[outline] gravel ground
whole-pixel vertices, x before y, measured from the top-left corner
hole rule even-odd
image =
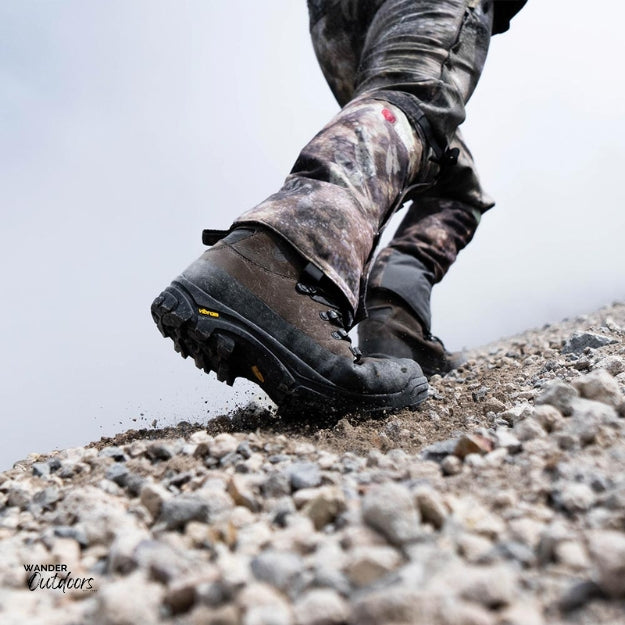
[[[32,454],[0,475],[0,622],[4,625],[127,625],[161,623],[188,625],[554,625],[565,624],[624,625],[625,614],[625,304],[615,304],[596,313],[524,333],[468,353],[466,365],[449,376],[432,378],[430,398],[418,409],[369,420],[354,416],[304,425],[306,416],[286,422],[265,409],[252,406],[204,425],[183,423],[177,427],[126,432],[82,447],[48,454]]]

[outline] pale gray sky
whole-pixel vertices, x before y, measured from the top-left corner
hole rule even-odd
[[[154,328],[148,306],[164,286],[201,252],[200,235],[202,227],[227,227],[236,216],[277,189],[304,143],[338,110],[316,64],[309,40],[305,0],[228,0],[4,0],[0,5],[0,255],[4,292],[0,329],[2,344],[0,400],[4,429],[0,442],[0,471],[29,452],[68,447],[157,419],[161,425],[207,418],[260,395],[249,385],[236,383],[234,392],[180,359]],[[494,38],[484,76],[470,105],[464,131],[497,207],[486,215],[476,237],[434,295],[434,330],[452,348],[477,345],[524,329],[587,311],[625,296],[624,205],[625,99],[620,62],[625,6],[617,0],[603,0],[600,12],[581,0],[531,0],[507,34]]]

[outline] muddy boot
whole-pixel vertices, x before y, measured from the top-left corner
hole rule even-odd
[[[373,289],[367,296],[367,309],[368,317],[358,325],[359,346],[368,357],[380,357],[409,358],[419,363],[425,375],[429,378],[436,374],[444,375],[462,364],[466,360],[461,353],[451,353],[446,350],[442,342],[428,332],[410,307],[402,299],[391,292],[381,289]]]
[[[365,358],[351,343],[347,331],[351,323],[350,309],[343,305],[344,297],[320,271],[297,254],[290,245],[267,229],[237,228],[188,267],[152,304],[152,315],[162,334],[173,339],[176,350],[184,357],[192,356],[197,367],[207,372],[216,371],[219,380],[232,384],[236,377],[244,377],[258,384],[276,404],[290,411],[309,407],[322,412],[379,411],[416,406],[426,398],[428,386],[420,367],[414,361],[391,358]]]

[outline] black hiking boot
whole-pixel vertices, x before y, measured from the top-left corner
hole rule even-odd
[[[442,341],[428,332],[412,310],[402,299],[391,292],[381,289],[374,289],[367,294],[366,303],[368,317],[358,325],[359,345],[363,353],[370,357],[408,358],[418,362],[427,378],[437,374],[444,375],[463,364],[466,360],[462,353],[451,353],[446,350]]]
[[[173,339],[175,348],[183,357],[192,356],[197,367],[207,372],[216,371],[219,380],[232,384],[236,377],[244,377],[258,384],[276,404],[290,412],[307,408],[328,412],[372,412],[416,406],[426,398],[429,385],[420,368],[414,361],[391,358],[363,358],[347,336],[350,312],[341,309],[342,295],[317,268],[308,263],[278,236],[265,229],[237,228],[206,252],[180,275],[152,304],[152,315],[162,335]]]

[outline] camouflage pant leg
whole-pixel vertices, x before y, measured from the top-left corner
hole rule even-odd
[[[411,185],[431,174],[428,163],[429,151],[422,129],[414,120],[424,113],[437,140],[444,143],[454,136],[457,126],[464,118],[464,105],[471,95],[481,72],[488,46],[493,10],[484,12],[485,3],[474,0],[317,0],[310,3],[315,48],[327,76],[332,76],[329,66],[337,66],[335,92],[341,103],[349,99],[340,113],[305,147],[281,190],[240,217],[235,224],[260,223],[282,235],[310,261],[317,265],[342,291],[353,308],[357,308],[366,266],[380,230]],[[343,82],[352,70],[356,72],[350,84]]]
[[[388,246],[380,252],[374,262],[369,281],[369,288],[373,290],[381,288],[399,295],[414,311],[429,333],[431,324],[430,311],[430,298],[432,286],[441,280],[456,259],[458,253],[472,240],[483,212],[495,205],[482,188],[470,153],[459,131],[450,146],[459,148],[460,152],[457,164],[449,168],[435,186],[423,194],[413,197],[413,202]]]

